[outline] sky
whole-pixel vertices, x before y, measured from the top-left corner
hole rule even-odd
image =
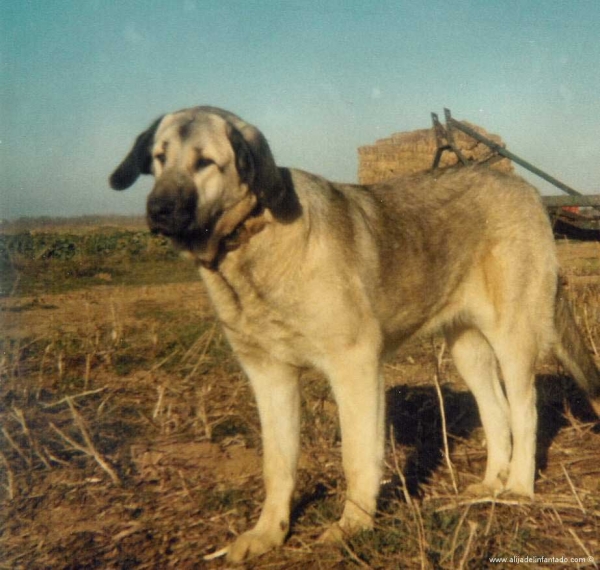
[[[124,193],[110,190],[106,179],[129,149],[136,135],[161,114],[196,105],[214,105],[234,112],[263,130],[280,165],[299,167],[339,181],[357,182],[357,148],[396,132],[430,127],[432,110],[443,116],[443,107],[451,108],[453,117],[475,123],[502,136],[510,150],[583,193],[600,193],[600,0],[589,0],[261,0],[0,0],[0,218],[97,214],[143,214],[151,181],[146,178]],[[559,193],[532,175],[526,177],[546,193]]]

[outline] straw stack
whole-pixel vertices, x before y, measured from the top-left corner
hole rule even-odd
[[[401,175],[423,172],[431,169],[437,147],[434,128],[396,133],[387,138],[376,141],[374,145],[365,146],[358,148],[359,160],[359,169],[358,173],[359,183],[366,184],[380,182]],[[454,140],[466,159],[478,162],[483,161],[492,155],[492,151],[485,145],[468,136],[460,131],[453,130]],[[439,168],[445,168],[457,164],[458,158],[452,151],[445,151],[442,155]],[[504,147],[504,143],[498,135],[490,134],[482,128],[467,122],[463,123],[500,145]],[[503,159],[493,164],[493,168],[508,172],[513,171],[513,164],[507,159]]]

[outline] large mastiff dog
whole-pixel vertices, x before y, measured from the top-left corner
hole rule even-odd
[[[324,533],[331,540],[373,525],[384,454],[384,392],[381,358],[413,335],[443,330],[458,370],[476,398],[487,441],[488,456],[484,479],[471,490],[489,495],[505,491],[529,497],[534,493],[536,430],[536,398],[533,369],[540,358],[552,351],[583,388],[595,395],[600,391],[600,374],[573,319],[559,285],[557,260],[551,227],[536,190],[520,178],[478,166],[406,177],[370,186],[338,184],[299,170],[278,167],[261,132],[232,113],[211,107],[197,107],[165,115],[139,135],[133,147],[109,180],[114,189],[126,189],[142,174],[152,174],[156,182],[146,204],[149,228],[169,237],[196,262],[227,337],[255,392],[262,426],[266,499],[256,527],[238,537],[228,550],[229,561],[239,561],[282,544],[289,530],[290,503],[295,484],[299,447],[300,400],[299,373],[304,367],[316,367],[327,375],[338,405],[347,489],[342,518]]]

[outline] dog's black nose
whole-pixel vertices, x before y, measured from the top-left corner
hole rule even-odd
[[[173,198],[166,196],[158,196],[156,197],[150,197],[147,204],[147,214],[150,227],[157,230],[162,227],[168,227],[173,214],[176,208],[176,203]]]
[[[175,236],[185,234],[193,224],[195,219],[197,199],[195,193],[184,197],[182,192],[156,193],[154,191],[150,196],[147,203],[147,219],[150,230],[154,233],[159,233],[169,236]]]

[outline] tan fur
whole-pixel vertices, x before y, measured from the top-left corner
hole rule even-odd
[[[262,424],[266,499],[257,525],[230,545],[229,560],[237,562],[283,543],[289,528],[290,502],[296,479],[300,414],[299,372],[306,367],[316,367],[328,375],[338,406],[342,433],[343,463],[347,481],[346,503],[341,519],[324,534],[328,540],[372,526],[382,467],[384,447],[384,389],[381,373],[382,357],[414,335],[443,330],[458,369],[477,400],[488,445],[488,462],[483,480],[473,491],[487,493],[506,491],[532,497],[535,471],[536,418],[534,368],[539,358],[554,349],[582,385],[592,391],[600,387],[598,372],[571,318],[557,295],[558,266],[551,228],[536,190],[518,177],[476,167],[408,177],[368,187],[332,183],[303,171],[277,167],[262,133],[230,113],[213,108],[201,107],[168,115],[139,136],[135,146],[110,179],[114,188],[126,188],[141,173],[153,172],[157,181],[147,203],[151,228],[171,236],[176,244],[198,260],[201,274],[228,339],[255,392]],[[197,156],[211,157],[212,163],[197,162]]]

